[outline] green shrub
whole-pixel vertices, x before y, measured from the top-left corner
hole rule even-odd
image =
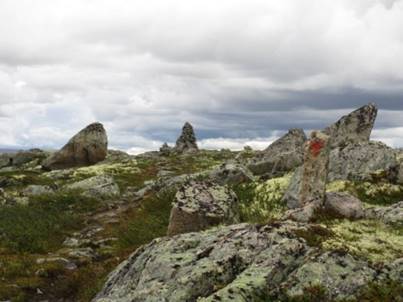
[[[3,206],[0,211],[0,244],[15,252],[20,252],[41,253],[50,251],[58,248],[68,233],[81,227],[82,225],[82,219],[79,214],[96,209],[99,204],[96,200],[81,195],[77,192],[63,192],[61,193],[37,196],[31,198],[29,205],[25,205]]]
[[[170,211],[172,207],[172,203],[176,191],[172,190],[164,190],[156,195],[144,200],[139,208],[135,209],[134,214],[121,225],[117,232],[117,236],[119,239],[119,244],[120,248],[136,248],[144,244],[149,242],[155,238],[165,236],[169,222]]]
[[[287,175],[283,177],[271,179],[263,183],[252,183],[233,186],[233,189],[239,198],[241,219],[242,222],[261,223],[266,223],[271,220],[280,218],[285,211],[287,206],[281,201],[285,191],[289,184],[290,176]]]

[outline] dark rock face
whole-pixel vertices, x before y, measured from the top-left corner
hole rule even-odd
[[[259,175],[268,178],[281,176],[299,166],[303,163],[303,155],[304,153],[303,148],[304,144],[307,139],[303,129],[291,129],[289,132],[274,142],[268,147],[248,165],[248,167],[254,175]]]
[[[186,122],[182,128],[182,132],[179,138],[177,139],[176,144],[174,148],[174,151],[181,153],[194,152],[198,151],[198,147],[196,141],[196,137],[192,126],[190,123]]]
[[[198,231],[206,229],[209,227],[220,224],[229,224],[239,222],[238,200],[235,194],[227,187],[204,181],[204,182],[189,181],[182,186],[177,192],[170,217],[170,222],[168,228],[168,234],[170,236],[182,233]]]
[[[325,129],[324,132],[331,137],[331,148],[341,147],[345,146],[351,143],[368,142],[374,125],[377,114],[377,108],[375,104],[371,103],[358,109],[343,117],[335,123]]]
[[[66,145],[60,150],[50,156],[42,165],[45,170],[62,169],[75,167],[92,165],[105,159],[107,154],[107,146],[108,144],[106,131],[101,123],[93,123],[88,126],[72,137]]]
[[[303,296],[305,288],[313,284],[322,286],[326,291],[322,301],[331,301],[336,298],[348,300],[354,298],[366,284],[380,280],[394,280],[399,282],[403,266],[398,263],[385,266],[382,270],[373,269],[366,261],[358,259],[346,253],[325,251],[309,245],[299,234],[313,234],[320,226],[289,221],[270,225],[260,226],[242,224],[222,227],[203,232],[182,234],[174,237],[159,238],[140,248],[111,273],[103,289],[93,301],[98,302],[160,301],[165,302],[200,301],[240,301],[244,302],[268,300],[273,301],[287,301]]]

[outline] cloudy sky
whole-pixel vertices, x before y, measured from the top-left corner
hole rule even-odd
[[[0,0],[0,147],[26,148],[31,147],[58,148],[76,132],[93,121],[101,121],[107,129],[111,147],[137,152],[158,148],[163,141],[174,142],[184,121],[191,121],[204,148],[241,148],[245,143],[260,149],[290,128],[320,129],[357,107],[372,101],[380,108],[373,137],[394,146],[403,146],[403,0],[283,0],[279,1],[261,0],[141,0]]]

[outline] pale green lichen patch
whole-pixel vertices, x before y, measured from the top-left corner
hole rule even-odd
[[[291,177],[290,173],[282,177],[270,179],[263,183],[254,183],[237,186],[234,189],[240,200],[240,209],[242,221],[248,222],[263,223],[271,220],[280,218],[285,212],[286,208],[282,200],[284,193],[288,187]]]
[[[327,186],[327,192],[346,192],[355,196],[364,202],[371,204],[388,205],[398,201],[403,200],[403,185],[399,185],[395,184],[382,182],[378,183],[364,182],[355,182],[343,180],[340,180],[329,183]]]
[[[334,220],[327,226],[335,234],[322,243],[322,247],[326,249],[333,250],[341,249],[374,262],[381,262],[395,259],[403,256],[403,228],[394,228],[378,221],[372,220],[359,220],[355,221],[343,220]]]

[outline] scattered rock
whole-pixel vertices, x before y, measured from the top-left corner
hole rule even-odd
[[[303,162],[303,158],[304,154],[303,147],[307,139],[303,129],[291,129],[289,132],[274,142],[258,156],[252,160],[248,167],[254,175],[258,175],[267,178],[279,177],[301,165]]]
[[[170,147],[166,142],[160,147],[159,151],[162,156],[168,156],[172,153],[173,149],[174,148]]]
[[[371,103],[358,109],[343,117],[335,123],[325,129],[323,132],[331,137],[331,148],[342,147],[352,143],[368,142],[374,125],[377,114],[377,108],[375,104]]]
[[[120,196],[120,190],[113,177],[108,175],[98,175],[63,187],[68,190],[74,190],[76,189],[83,190],[84,194],[90,197],[95,197],[104,198],[111,197],[111,198]]]
[[[40,265],[43,264],[50,263],[54,263],[64,267],[65,269],[69,270],[73,270],[77,268],[76,264],[70,260],[66,258],[54,256],[55,257],[52,256],[45,258],[38,258],[36,261],[36,263]]]
[[[332,216],[343,218],[354,219],[363,218],[364,214],[362,203],[359,199],[346,193],[340,192],[327,192],[326,195],[326,199],[324,205],[324,211],[327,213],[331,213]]]
[[[390,206],[384,207],[372,207],[365,209],[365,217],[371,219],[378,219],[388,224],[395,224],[403,226],[403,201],[400,201]]]
[[[93,123],[88,126],[72,137],[66,145],[60,150],[51,155],[42,165],[45,170],[62,169],[73,167],[86,166],[92,165],[105,159],[107,154],[107,137],[105,129],[101,123]]]
[[[192,126],[190,123],[186,122],[182,128],[182,132],[179,138],[177,139],[176,144],[174,148],[174,151],[180,153],[189,153],[198,151],[198,147],[196,141],[196,137]]]
[[[326,290],[322,301],[330,301],[337,298],[348,300],[354,298],[365,285],[381,278],[391,279],[398,278],[398,274],[385,274],[374,269],[365,261],[357,259],[348,254],[339,252],[326,252],[313,246],[308,245],[306,240],[297,234],[309,234],[313,231],[311,225],[287,221],[271,225],[259,226],[245,224],[226,226],[202,232],[182,234],[178,236],[159,238],[140,248],[110,274],[105,286],[93,301],[98,302],[127,301],[168,301],[172,302],[187,301],[259,301],[265,299],[272,301],[283,301],[296,298],[304,291],[305,287],[320,286]]]
[[[229,224],[239,222],[238,200],[235,194],[227,187],[222,186],[206,181],[202,182],[190,181],[182,186],[176,194],[171,212],[168,230],[168,235],[170,236],[182,233],[198,231],[203,230],[209,227],[220,224]]]
[[[45,185],[30,185],[26,187],[22,192],[24,196],[33,196],[45,194],[49,194],[54,193],[54,191],[52,187]]]

